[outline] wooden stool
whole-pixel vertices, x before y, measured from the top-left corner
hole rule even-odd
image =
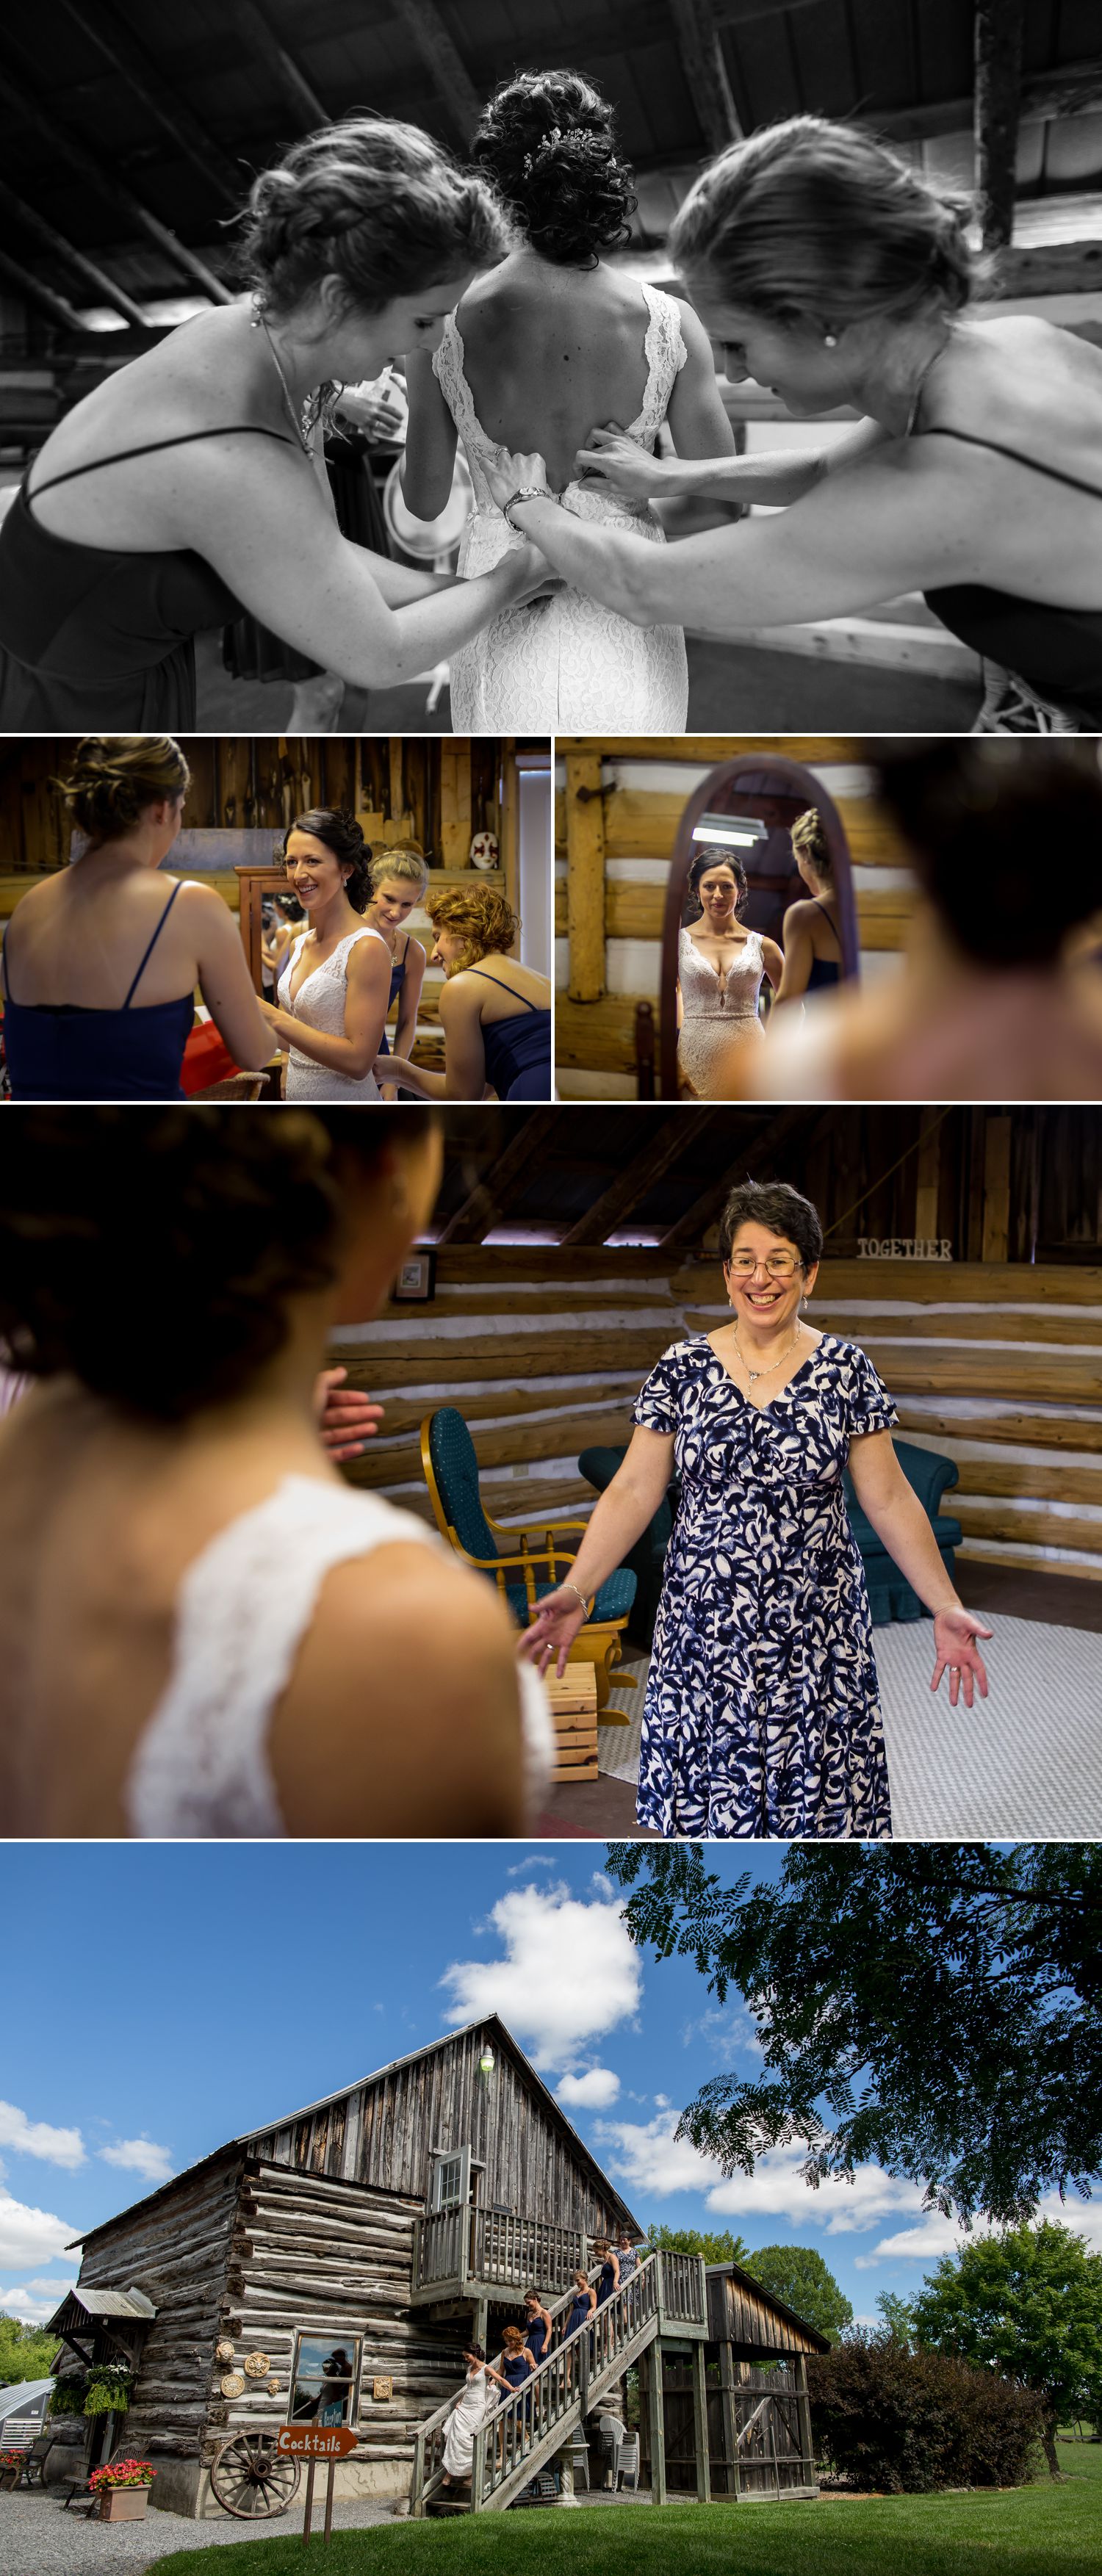
[[[597,1753],[598,1685],[594,1663],[572,1660],[561,1680],[551,1672],[545,1677],[556,1736],[556,1760],[553,1777],[558,1780],[595,1780],[598,1776]]]

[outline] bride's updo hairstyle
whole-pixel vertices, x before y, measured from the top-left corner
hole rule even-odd
[[[67,774],[52,782],[80,830],[84,832],[93,846],[132,829],[150,804],[183,799],[190,783],[190,768],[177,742],[167,735],[88,736],[78,742]]]
[[[817,809],[811,808],[796,818],[791,828],[791,839],[794,853],[805,858],[823,884],[830,885],[833,881],[833,863],[821,817]]]
[[[743,863],[732,851],[722,847],[699,852],[692,860],[687,877],[682,917],[685,927],[703,917],[703,905],[699,890],[702,877],[720,868],[727,870],[734,879],[736,891],[735,914],[740,915],[748,894],[748,881]]]
[[[812,116],[796,116],[725,150],[699,177],[670,228],[669,248],[681,274],[706,281],[725,301],[783,327],[804,324],[825,332],[875,320],[899,325],[932,310],[953,314],[968,304],[982,265],[965,234],[973,202],[962,194],[936,187],[868,133]]]
[[[371,850],[355,817],[346,809],[312,809],[294,818],[284,834],[280,855],[286,860],[288,842],[294,832],[304,833],[320,841],[349,872],[344,886],[348,901],[357,913],[363,914],[371,898]]]
[[[500,86],[483,114],[471,147],[471,158],[493,186],[518,231],[544,259],[563,266],[595,267],[602,252],[626,241],[637,202],[630,169],[616,154],[613,110],[596,86],[574,71],[523,73]]]
[[[443,147],[417,127],[401,122],[356,115],[297,141],[280,164],[256,178],[243,219],[243,266],[262,313],[276,315],[292,311],[326,274],[341,277],[349,306],[377,314],[389,301],[494,265],[507,248],[507,231],[490,191],[478,175],[460,170]]]
[[[880,799],[913,852],[919,882],[957,948],[977,964],[1000,971],[1053,968],[1071,935],[1102,912],[1102,760],[1095,740],[945,738],[914,745],[907,741],[880,754]]]
[[[133,1112],[124,1107],[28,1108],[6,1125],[3,1192],[0,1198],[0,1354],[13,1368],[41,1377],[71,1373],[91,1391],[129,1413],[166,1424],[232,1400],[248,1389],[288,1340],[290,1299],[327,1286],[337,1275],[348,1192],[384,1155],[420,1143],[434,1113],[407,1106],[306,1111],[286,1106],[273,1116],[248,1117],[233,1109],[193,1104],[143,1110],[137,1143]]]

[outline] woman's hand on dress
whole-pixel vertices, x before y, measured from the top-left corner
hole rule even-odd
[[[541,550],[532,540],[526,540],[520,547],[511,549],[495,570],[506,570],[513,604],[525,606],[536,599],[553,595],[565,587],[563,580],[553,572]]]
[[[482,468],[497,508],[503,509],[516,492],[522,489],[537,490],[554,499],[548,480],[546,464],[542,454],[535,452],[530,454],[508,455],[504,464],[486,463]]]
[[[555,1659],[557,1675],[561,1678],[565,1670],[570,1646],[585,1624],[587,1613],[572,1586],[563,1586],[546,1596],[539,1604],[534,1621],[519,1641],[518,1653],[532,1662],[541,1674],[545,1675],[551,1660]]]
[[[938,1689],[943,1672],[949,1671],[949,1705],[956,1707],[963,1687],[965,1705],[970,1709],[974,1703],[974,1686],[977,1682],[981,1698],[988,1695],[987,1672],[976,1642],[977,1637],[990,1638],[993,1630],[961,1606],[936,1614],[934,1623],[936,1660],[931,1685],[933,1692]]]
[[[615,493],[631,499],[649,500],[662,489],[667,474],[662,460],[648,453],[615,422],[592,430],[585,446],[576,453],[575,462],[581,480],[604,483]]]
[[[314,1399],[322,1443],[337,1460],[355,1457],[361,1453],[368,1439],[378,1431],[385,1416],[382,1405],[346,1384],[347,1370],[341,1365],[322,1371],[315,1382]]]

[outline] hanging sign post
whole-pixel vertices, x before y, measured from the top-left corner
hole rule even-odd
[[[277,2434],[277,2450],[285,2456],[305,2458],[307,2462],[303,2540],[306,2546],[311,2540],[315,2468],[319,2459],[327,2463],[326,2497],[323,2538],[328,2542],[331,2536],[335,2466],[339,2460],[357,2449],[357,2435],[347,2427],[298,2424],[281,2426]]]

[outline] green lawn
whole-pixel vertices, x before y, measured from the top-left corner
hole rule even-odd
[[[1102,2445],[1060,2444],[1067,2483],[1040,2482],[1018,2490],[945,2496],[832,2500],[786,2505],[672,2505],[661,2511],[638,2506],[496,2514],[459,2521],[390,2524],[364,2531],[336,2533],[319,2565],[327,2576],[512,2576],[519,2558],[545,2576],[718,2576],[878,2576],[898,2576],[902,2565],[918,2576],[961,2576],[990,2566],[993,2576],[1102,2576]],[[156,2563],[158,2576],[253,2576],[302,2576],[302,2536],[273,2535],[220,2549],[212,2563],[205,2552],[184,2550]]]

